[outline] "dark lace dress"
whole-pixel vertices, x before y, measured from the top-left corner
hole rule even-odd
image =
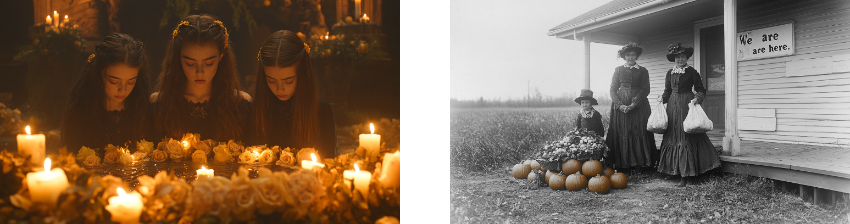
[[[640,167],[651,167],[656,165],[658,158],[658,153],[653,134],[646,129],[651,110],[647,99],[650,89],[648,72],[646,68],[635,65],[630,67],[618,66],[615,70],[610,88],[610,92],[612,99],[609,127],[606,138],[606,144],[611,151],[607,164],[612,164],[619,168]],[[620,105],[630,106],[634,102],[636,107],[627,113],[624,113],[618,109]]]
[[[188,100],[181,101],[178,106],[182,112],[180,120],[185,121],[184,133],[195,133],[200,134],[201,139],[211,139],[220,142],[226,142],[230,140],[242,141],[246,135],[247,125],[250,120],[250,104],[247,100],[241,99],[237,107],[230,111],[236,114],[239,119],[239,127],[242,131],[240,136],[227,136],[221,132],[223,127],[217,127],[213,119],[215,118],[213,108],[211,108],[208,100],[200,103],[195,103]],[[161,141],[164,137],[177,139],[182,138],[182,133],[178,136],[170,136],[163,130],[156,128],[154,136],[156,136],[155,141],[149,140],[155,143]],[[159,103],[155,102],[152,107],[157,108]]]
[[[319,153],[319,158],[334,158],[336,155],[336,139],[334,118],[332,110],[329,104],[323,101],[319,101],[320,137],[320,142],[316,145],[298,145],[294,142],[292,130],[293,120],[293,110],[291,101],[282,101],[275,98],[272,101],[270,109],[273,111],[269,121],[271,125],[270,129],[265,137],[266,141],[260,140],[252,144],[266,144],[269,146],[275,146],[295,148],[315,148]]]
[[[73,152],[77,151],[83,146],[95,149],[99,148],[102,149],[108,144],[112,144],[116,146],[124,146],[125,144],[137,141],[142,139],[146,136],[137,136],[133,133],[134,129],[150,130],[143,127],[132,127],[128,113],[123,110],[119,111],[108,111],[106,115],[89,124],[84,124],[79,122],[67,121],[67,125],[71,125],[65,130],[74,130],[64,134],[65,138],[64,141],[68,151]]]
[[[683,123],[689,111],[688,105],[692,99],[696,98],[699,105],[704,98],[706,90],[703,86],[699,73],[693,68],[689,66],[684,69],[684,73],[672,73],[672,69],[667,72],[665,82],[665,91],[662,97],[667,106],[668,126],[661,145],[661,156],[658,167],[658,172],[671,175],[690,176],[695,176],[720,166],[719,156],[709,138],[705,133],[699,134],[689,134],[684,132]]]

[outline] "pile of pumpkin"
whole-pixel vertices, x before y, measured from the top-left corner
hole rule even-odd
[[[625,188],[628,183],[628,179],[626,175],[618,172],[609,167],[603,169],[602,162],[595,160],[589,160],[582,163],[575,159],[570,159],[560,164],[561,171],[547,170],[534,160],[527,160],[519,164],[514,165],[512,169],[512,174],[514,178],[523,179],[527,179],[532,182],[544,183],[554,190],[561,190],[565,188],[571,191],[576,191],[587,188],[589,192],[593,192],[601,194],[607,194],[611,188],[620,189]],[[589,182],[587,178],[590,178]]]

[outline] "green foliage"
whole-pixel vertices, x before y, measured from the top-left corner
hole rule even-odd
[[[251,13],[249,6],[255,8],[262,6],[262,0],[168,0],[162,17],[160,21],[160,29],[167,27],[174,27],[184,18],[192,14],[214,11],[221,8],[231,9],[232,18],[231,19],[232,25],[236,30],[240,30],[243,22],[248,26],[248,30],[251,35],[257,27],[257,23]],[[227,7],[221,7],[225,5]]]
[[[375,32],[361,32],[357,28],[370,29],[371,25],[365,24],[352,24],[347,27],[335,27],[334,31],[340,30],[339,34],[331,35],[312,35],[311,40],[312,44],[310,53],[311,59],[318,60],[327,60],[347,62],[353,65],[357,65],[365,61],[376,60],[387,57],[386,53],[382,48],[380,40],[380,34]]]

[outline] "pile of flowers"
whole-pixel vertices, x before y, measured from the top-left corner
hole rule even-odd
[[[568,132],[567,135],[562,139],[551,142],[543,146],[543,147],[535,156],[540,159],[547,161],[557,161],[562,162],[569,159],[586,160],[602,160],[602,158],[606,157],[609,150],[603,138],[585,129],[578,129]]]
[[[379,155],[374,156],[361,147],[350,153],[324,159],[325,168],[297,169],[293,172],[275,171],[263,167],[250,171],[243,166],[229,177],[217,176],[210,178],[203,176],[191,181],[178,177],[173,173],[162,171],[153,176],[140,176],[138,186],[134,187],[120,178],[111,175],[99,176],[77,164],[80,160],[86,167],[106,163],[119,163],[126,164],[147,160],[158,161],[175,160],[179,161],[206,162],[207,156],[219,162],[260,163],[282,165],[293,165],[316,151],[312,149],[295,150],[287,148],[259,146],[246,147],[232,141],[226,142],[200,141],[196,134],[187,134],[182,141],[171,139],[164,140],[155,147],[153,143],[142,140],[137,142],[134,153],[127,147],[106,146],[103,157],[98,156],[97,150],[85,147],[75,154],[67,152],[63,147],[58,155],[48,155],[55,165],[66,172],[70,186],[62,192],[55,206],[32,202],[24,176],[35,167],[27,159],[5,151],[0,152],[3,173],[0,178],[4,183],[0,187],[0,223],[18,222],[43,223],[103,223],[112,219],[107,204],[110,197],[116,196],[118,187],[141,194],[144,208],[139,221],[146,223],[184,223],[277,222],[354,223],[397,223],[400,215],[400,189],[395,186],[384,186],[381,180],[383,154],[400,149],[386,149],[386,144],[382,144]],[[343,171],[352,169],[353,164],[373,172],[368,193],[361,193],[353,188],[350,181],[343,179]],[[252,179],[248,176],[250,172],[257,172],[259,177]]]

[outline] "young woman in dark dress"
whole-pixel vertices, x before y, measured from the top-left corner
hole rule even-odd
[[[576,128],[577,129],[583,128],[593,132],[600,137],[604,137],[604,127],[602,121],[602,117],[600,113],[593,108],[593,105],[598,105],[597,100],[593,96],[593,92],[588,89],[583,89],[579,97],[574,100],[575,102],[580,104],[582,108],[577,115],[575,120]]]
[[[684,48],[679,44],[671,44],[667,56],[668,60],[677,64],[667,72],[665,80],[665,88],[662,99],[667,105],[668,126],[661,145],[661,156],[658,167],[658,172],[681,176],[679,185],[684,186],[689,181],[688,177],[692,177],[721,166],[718,154],[706,133],[696,134],[684,133],[683,122],[687,115],[689,110],[688,104],[692,102],[700,105],[705,97],[706,89],[703,85],[700,74],[692,67],[687,64],[687,59],[693,55],[693,48]]]
[[[336,144],[335,127],[332,110],[327,102],[319,100],[316,86],[316,82],[309,55],[310,48],[294,32],[282,30],[274,33],[266,39],[258,53],[258,67],[255,100],[253,104],[253,109],[251,135],[252,144],[265,144],[272,146],[299,148],[315,148],[319,153],[321,158],[334,158]]]
[[[612,98],[609,127],[606,138],[606,144],[611,150],[610,159],[607,163],[611,164],[620,169],[635,167],[654,167],[658,159],[658,153],[653,134],[646,129],[651,110],[647,98],[650,90],[648,70],[635,62],[642,52],[642,48],[633,43],[625,46],[618,52],[618,56],[627,62],[623,65],[615,68],[610,89],[610,94]]]
[[[116,33],[105,37],[95,48],[95,52],[89,58],[83,69],[80,79],[70,93],[70,100],[65,110],[61,130],[62,138],[69,151],[77,151],[83,146],[91,148],[103,148],[108,144],[119,145],[147,138],[150,134],[150,119],[147,115],[149,106],[148,97],[149,93],[148,65],[142,42],[136,40],[126,34]]]
[[[165,57],[162,63],[162,71],[159,76],[158,92],[151,94],[150,101],[154,104],[155,136],[157,140],[164,138],[180,138],[186,133],[199,133],[202,139],[212,139],[216,141],[242,140],[245,133],[251,99],[250,95],[240,90],[241,86],[236,67],[236,61],[229,43],[227,30],[220,21],[209,15],[190,15],[178,24],[168,45]]]

